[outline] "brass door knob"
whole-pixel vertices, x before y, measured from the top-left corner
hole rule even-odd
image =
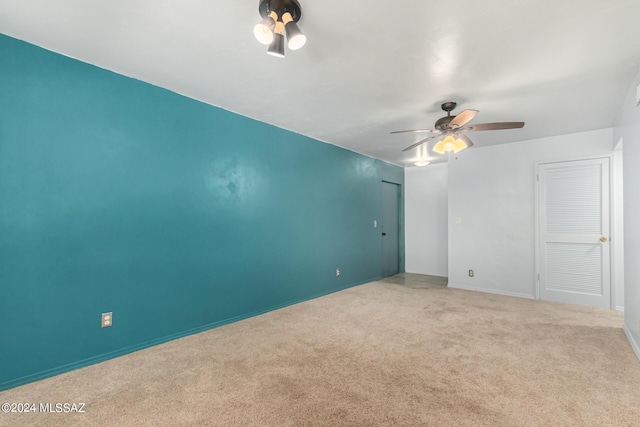
[[[605,242],[607,241],[607,238],[604,236],[603,235],[600,239],[600,241],[604,243]]]

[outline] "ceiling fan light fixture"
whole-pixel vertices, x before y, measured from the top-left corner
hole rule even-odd
[[[443,146],[444,150],[445,151],[451,151],[455,149],[456,147],[455,140],[452,136],[448,136],[443,140],[444,144]]]
[[[440,141],[433,147],[433,151],[439,154],[443,154],[445,153],[444,146],[443,148],[444,144],[442,141]]]
[[[449,143],[450,145],[450,141],[445,141],[449,138],[451,138],[452,137],[448,136],[447,137],[437,142],[433,148],[433,151],[439,154],[444,154],[447,150],[447,145],[445,144]]]
[[[467,144],[463,141],[460,139],[456,138],[454,142],[453,143],[453,149],[454,153],[458,153],[458,152],[467,148]]]
[[[275,26],[278,16],[276,12],[272,11],[263,20],[254,27],[254,34],[257,40],[261,43],[267,45],[271,44],[273,40],[274,36],[274,32]]]
[[[460,139],[455,138],[450,134],[443,139],[437,142],[433,148],[433,151],[437,153],[442,154],[449,151],[454,151],[455,154],[464,149],[467,148],[467,144]]]

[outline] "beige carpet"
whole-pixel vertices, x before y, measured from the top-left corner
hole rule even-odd
[[[617,312],[450,289],[431,281],[428,276],[402,275],[379,282],[374,282],[51,378],[0,393],[0,402],[86,402],[83,414],[0,414],[1,426],[166,426],[170,425],[221,426],[450,426],[550,426],[640,426],[640,364],[621,329],[623,316]]]

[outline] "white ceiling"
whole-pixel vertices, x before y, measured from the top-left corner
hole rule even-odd
[[[0,0],[0,32],[81,60],[289,130],[402,166],[411,166],[419,151],[400,152],[426,134],[389,135],[393,130],[431,127],[443,114],[439,104],[450,99],[458,102],[457,113],[466,108],[481,110],[472,123],[500,121],[526,121],[524,129],[468,134],[478,147],[612,126],[626,93],[640,65],[640,0],[466,0],[446,1],[418,0],[377,1],[300,0],[303,13],[299,25],[309,40],[299,51],[287,51],[285,60],[269,56],[253,35],[253,26],[259,21],[258,0],[213,1],[195,0]]]

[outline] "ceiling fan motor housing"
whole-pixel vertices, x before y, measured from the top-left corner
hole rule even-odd
[[[435,127],[437,130],[441,130],[441,131],[449,128],[449,123],[457,116],[447,116],[439,119],[435,122]]]
[[[456,116],[450,116],[450,112],[457,107],[457,103],[453,101],[442,103],[441,107],[443,111],[447,112],[447,116],[441,118],[436,121],[435,126],[436,129],[442,131],[447,129],[450,127],[449,124]]]

